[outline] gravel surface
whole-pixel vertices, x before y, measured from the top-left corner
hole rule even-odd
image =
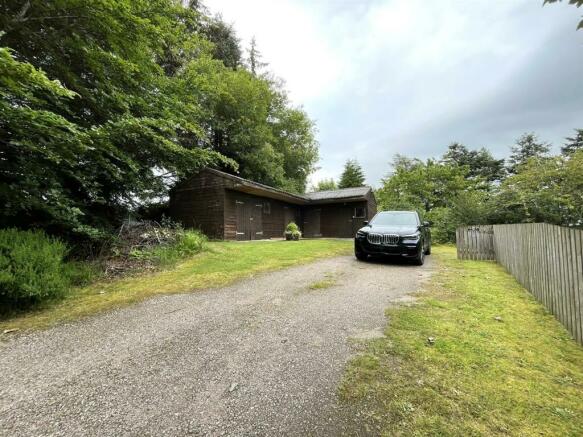
[[[385,262],[359,262],[349,255],[261,275],[227,287],[180,295],[157,297],[136,305],[44,331],[16,336],[0,345],[0,435],[13,436],[55,435],[139,436],[188,435],[316,435],[367,434],[357,413],[338,403],[336,390],[347,360],[357,352],[359,342],[379,335],[385,323],[384,310],[390,302],[406,298],[431,271],[431,256],[423,267]],[[332,287],[312,290],[309,285],[326,278],[336,282]]]

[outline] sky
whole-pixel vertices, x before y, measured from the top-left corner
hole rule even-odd
[[[254,37],[271,73],[284,79],[292,104],[302,107],[316,123],[320,154],[319,168],[311,177],[311,184],[330,176],[338,180],[347,159],[356,158],[363,168],[369,185],[377,187],[390,171],[390,162],[396,153],[423,159],[442,156],[451,142],[460,142],[471,148],[487,147],[498,158],[506,157],[512,144],[523,132],[536,132],[541,139],[553,144],[555,152],[575,128],[583,128],[583,30],[575,31],[583,11],[565,3],[542,6],[541,0],[205,0],[208,9],[233,25],[244,47]]]

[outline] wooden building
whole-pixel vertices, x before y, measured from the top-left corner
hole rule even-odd
[[[212,239],[245,240],[281,238],[288,223],[293,221],[299,225],[305,237],[333,237],[352,238],[365,220],[369,220],[376,212],[376,202],[371,187],[362,187],[310,193],[302,195],[294,194],[212,169],[205,169],[178,185],[172,190],[170,200],[170,215],[188,228],[198,228]]]

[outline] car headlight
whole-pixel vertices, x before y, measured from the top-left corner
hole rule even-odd
[[[416,232],[416,233],[408,235],[405,235],[401,237],[404,240],[415,240],[415,241],[419,239],[421,234],[419,233],[421,232]]]
[[[366,236],[367,235],[366,232],[362,231],[358,230],[360,231],[357,231],[356,236],[362,238]]]

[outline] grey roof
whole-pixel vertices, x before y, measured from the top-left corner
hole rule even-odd
[[[313,192],[305,194],[304,197],[310,200],[327,200],[351,198],[362,197],[366,196],[371,189],[372,188],[364,186],[360,187],[349,188],[334,190]]]
[[[326,203],[345,200],[355,201],[366,200],[366,196],[372,189],[366,186],[360,187],[315,192],[303,194],[296,194],[272,187],[218,170],[210,168],[206,168],[205,170],[231,180],[237,183],[237,189],[241,191],[251,192],[253,194],[260,194],[298,204],[321,203]]]

